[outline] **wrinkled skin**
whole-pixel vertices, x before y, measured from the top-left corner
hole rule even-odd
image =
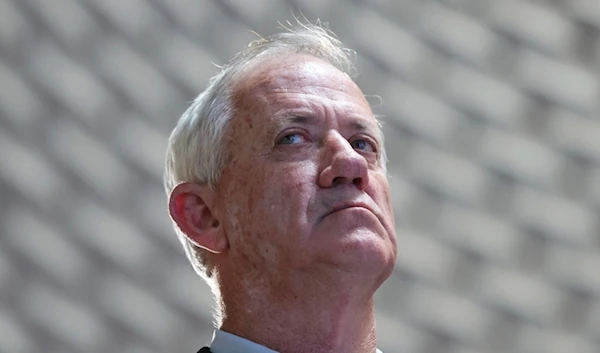
[[[214,259],[242,278],[269,278],[273,283],[280,275],[288,276],[299,271],[316,273],[341,272],[372,277],[364,283],[375,290],[391,273],[396,259],[396,235],[388,182],[379,158],[383,147],[377,122],[362,92],[350,78],[329,64],[317,58],[296,54],[276,58],[259,65],[235,84],[233,97],[236,113],[232,121],[227,147],[231,157],[217,189],[216,208],[229,244],[226,260]],[[349,207],[330,214],[335,209],[349,203],[359,203],[361,207]]]

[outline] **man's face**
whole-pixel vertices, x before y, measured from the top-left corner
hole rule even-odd
[[[378,125],[361,91],[349,77],[324,61],[310,56],[294,54],[275,58],[260,64],[235,84],[233,96],[235,115],[231,122],[228,149],[233,159],[223,171],[222,178],[217,188],[217,208],[230,245],[227,255],[230,266],[241,271],[257,271],[266,275],[298,271],[343,270],[351,273],[373,275],[383,281],[392,272],[396,257],[396,234],[387,178],[380,158],[383,148]]]

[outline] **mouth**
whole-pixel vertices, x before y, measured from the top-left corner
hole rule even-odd
[[[344,204],[338,205],[334,207],[326,214],[321,218],[324,218],[330,215],[343,210],[355,208],[361,208],[366,210],[376,215],[372,208],[367,205],[363,203],[346,203],[348,204]]]

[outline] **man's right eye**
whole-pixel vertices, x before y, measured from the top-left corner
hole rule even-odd
[[[300,143],[305,141],[305,139],[303,135],[299,133],[291,133],[282,137],[278,142],[279,145],[290,145]]]

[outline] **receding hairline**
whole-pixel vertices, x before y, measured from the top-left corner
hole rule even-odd
[[[341,74],[345,75],[360,91],[360,89],[350,74],[337,67],[326,59],[320,57],[309,53],[298,52],[281,50],[282,51],[276,51],[265,57],[253,58],[244,65],[243,69],[238,72],[231,80],[229,84],[229,89],[230,93],[235,93],[239,85],[243,85],[245,83],[250,83],[261,77],[266,80],[270,71],[264,69],[273,63],[288,62],[292,66],[298,63],[310,61],[315,61],[320,62],[330,67]],[[291,62],[292,58],[298,59]]]
[[[228,89],[230,101],[235,107],[240,99],[250,92],[263,90],[267,92],[276,89],[277,85],[274,81],[281,82],[285,81],[277,78],[287,78],[287,72],[283,71],[283,75],[273,75],[274,70],[282,73],[281,69],[289,65],[290,69],[304,69],[303,65],[311,62],[323,68],[324,78],[338,76],[348,80],[348,84],[343,84],[347,93],[354,94],[361,97],[365,104],[371,110],[373,110],[362,90],[350,75],[337,67],[325,59],[307,53],[284,52],[252,62],[234,77],[229,84]],[[372,111],[371,115],[376,118]]]

